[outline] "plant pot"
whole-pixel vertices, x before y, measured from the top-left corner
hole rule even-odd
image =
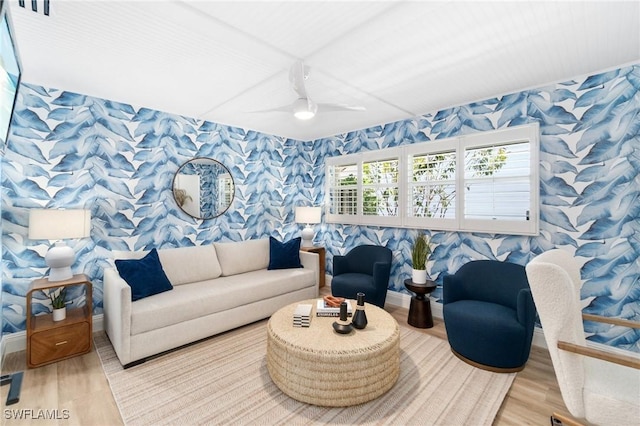
[[[53,321],[61,321],[65,319],[66,317],[66,307],[62,307],[64,308],[53,309]]]
[[[412,282],[416,284],[425,284],[427,279],[427,274],[426,270],[420,270],[412,269]]]

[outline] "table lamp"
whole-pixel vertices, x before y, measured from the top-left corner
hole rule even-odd
[[[28,235],[29,239],[45,239],[57,241],[49,249],[45,257],[46,264],[50,267],[49,281],[62,281],[72,278],[71,266],[74,262],[75,254],[73,249],[65,244],[64,239],[85,238],[90,236],[90,229],[91,215],[90,210],[78,209],[30,209],[29,214],[29,230]]]
[[[306,225],[301,234],[302,238],[301,247],[313,247],[314,232],[310,224],[316,224],[321,222],[321,207],[304,207],[300,206],[295,208],[295,222],[306,224]]]

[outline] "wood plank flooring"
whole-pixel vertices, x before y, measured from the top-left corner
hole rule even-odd
[[[8,425],[122,425],[121,419],[97,354],[94,348],[91,353],[35,369],[26,369],[25,351],[8,354],[3,365],[3,374],[16,371],[25,371],[19,403],[6,407],[8,386],[0,387],[0,394],[2,410],[0,423]],[[549,355],[547,350],[533,347],[529,360],[524,370],[519,372],[498,413],[494,425],[550,425],[549,418],[553,411],[569,415],[562,400]],[[443,322],[436,318],[432,329],[414,329],[446,340],[446,332]],[[408,311],[404,308],[387,305],[386,309],[400,324],[406,324]],[[19,413],[30,418],[20,420],[14,419],[14,414]],[[49,420],[42,420],[44,414]],[[322,293],[329,291],[325,287]]]

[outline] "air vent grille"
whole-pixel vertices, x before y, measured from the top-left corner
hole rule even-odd
[[[43,0],[43,11],[44,15],[49,16],[50,8],[50,0]],[[38,1],[36,0],[31,0],[31,10],[37,13],[38,11]],[[19,6],[24,8],[25,6],[25,1],[23,0],[19,0],[18,2]]]

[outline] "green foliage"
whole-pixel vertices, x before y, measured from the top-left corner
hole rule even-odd
[[[445,218],[449,207],[453,205],[456,196],[455,185],[456,159],[454,153],[439,153],[413,157],[413,183],[424,183],[424,185],[418,184],[413,187],[413,193],[409,195],[414,200],[413,213],[416,217],[432,217]],[[506,149],[502,147],[498,148],[491,148],[469,150],[465,162],[468,168],[473,172],[473,176],[480,177],[492,176],[504,166],[508,158]],[[465,173],[461,169],[458,173]]]
[[[445,218],[449,210],[454,204],[456,195],[455,178],[457,163],[456,154],[452,152],[413,156],[410,173],[414,176],[409,197],[413,202],[411,215],[415,217]],[[397,216],[399,195],[396,185],[399,174],[397,159],[366,162],[362,166],[362,214],[374,216]],[[466,151],[464,162],[475,177],[483,177],[492,176],[504,166],[508,157],[506,147],[491,147]],[[338,182],[336,210],[337,214],[358,214],[358,180],[355,174],[348,172],[354,169],[356,165],[349,165],[342,168]],[[464,169],[457,172],[464,173]]]
[[[475,176],[491,176],[502,168],[506,162],[507,158],[507,150],[503,147],[498,148],[485,148],[474,150],[472,152],[469,163],[470,168],[474,171]]]
[[[428,238],[426,236],[423,232],[420,232],[417,238],[414,242],[412,249],[412,265],[413,269],[420,270],[426,270],[426,262],[431,251]]]
[[[396,186],[399,173],[397,159],[369,162],[362,164],[362,175],[363,195],[362,214],[377,216],[396,216],[398,209],[398,191]],[[339,180],[338,185],[345,188],[338,189],[339,202],[337,208],[338,214],[357,214],[357,190],[358,180],[354,174],[350,173]],[[345,167],[343,171],[353,167],[353,164]]]
[[[58,294],[54,296],[55,292],[56,291],[52,290],[49,292],[49,298],[51,302],[53,309],[57,309],[64,308],[66,305],[65,301],[66,291],[66,287],[65,289],[64,287],[59,290]]]

